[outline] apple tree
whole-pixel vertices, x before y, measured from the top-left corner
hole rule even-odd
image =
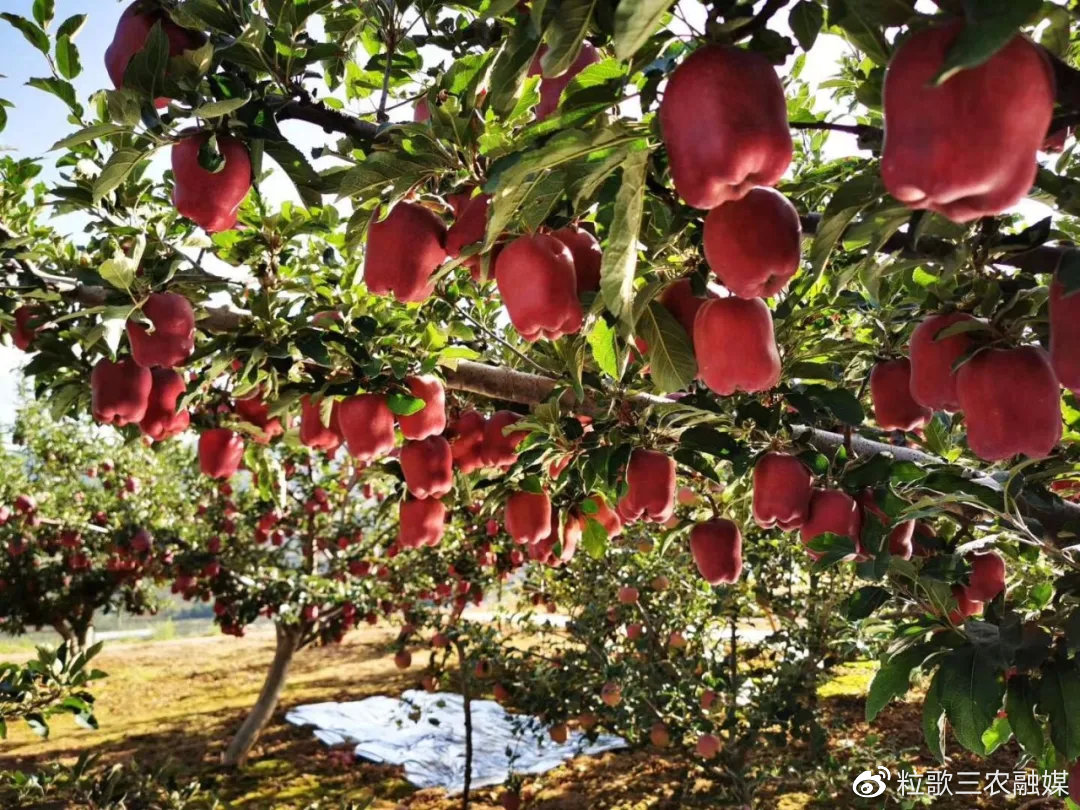
[[[845,598],[816,628],[844,619],[883,660],[867,701],[869,719],[924,673],[927,747],[943,758],[949,736],[979,756],[1014,735],[1028,760],[1050,769],[1080,759],[1080,636],[1076,544],[1080,507],[1064,498],[1076,481],[1080,323],[1074,127],[1080,120],[1073,17],[1065,2],[850,3],[837,0],[671,3],[648,0],[421,2],[139,0],[124,10],[104,59],[112,84],[84,100],[74,92],[79,19],[53,20],[49,3],[3,17],[43,53],[40,88],[69,109],[72,132],[57,134],[56,180],[29,190],[36,165],[6,159],[0,217],[5,230],[3,324],[30,360],[36,395],[61,413],[90,411],[99,422],[156,438],[194,430],[203,474],[226,480],[244,461],[252,471],[280,444],[319,455],[339,450],[385,483],[398,551],[386,575],[401,582],[472,536],[477,517],[499,523],[494,569],[523,562],[605,652],[566,658],[614,709],[612,634],[599,619],[615,593],[617,626],[633,605],[665,614],[633,660],[664,657],[685,619],[701,618],[692,676],[738,684],[748,666],[702,617],[729,614],[732,626],[766,617],[785,588],[794,612],[821,598],[822,576]],[[682,709],[702,685],[688,681],[652,713],[710,757],[726,744],[721,732]],[[256,397],[285,435],[271,436],[222,400]],[[56,238],[41,205],[86,223],[79,240]],[[641,602],[641,576],[653,564],[677,587]],[[620,533],[652,544],[646,560],[626,560],[613,539]],[[613,713],[607,721],[640,737],[643,714]],[[756,719],[735,702],[727,728],[752,729]],[[784,577],[760,551],[783,545]],[[822,660],[852,651],[846,631]],[[644,707],[655,673],[628,703]],[[724,644],[736,665],[723,675]]]

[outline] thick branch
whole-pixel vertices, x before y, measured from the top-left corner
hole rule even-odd
[[[328,107],[317,101],[294,100],[286,103],[278,110],[277,116],[279,120],[291,119],[304,121],[319,126],[326,132],[338,132],[349,136],[358,141],[372,141],[378,133],[379,127],[375,123],[364,121],[348,114]]]

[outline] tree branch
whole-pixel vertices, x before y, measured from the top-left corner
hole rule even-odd
[[[373,141],[377,136],[380,128],[377,124],[359,119],[346,113],[330,108],[320,102],[302,99],[287,102],[277,111],[277,120],[298,120],[317,125],[327,132],[337,132],[348,136],[358,141]]]

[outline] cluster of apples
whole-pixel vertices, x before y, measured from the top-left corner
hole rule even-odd
[[[848,559],[865,558],[861,538],[866,514],[872,515],[885,525],[890,523],[886,513],[876,504],[872,490],[864,490],[856,498],[840,490],[815,487],[811,473],[798,458],[790,454],[772,451],[765,454],[756,463],[753,473],[753,517],[758,526],[764,529],[778,527],[785,531],[799,530],[801,540],[812,558],[821,556],[809,549],[809,543],[827,532],[847,538],[854,544],[855,551]],[[1004,559],[995,552],[968,554],[971,573],[968,585],[957,585],[952,589],[960,608],[949,617],[958,623],[982,610],[984,603],[993,599],[1005,589],[1006,572]],[[906,519],[891,529],[887,539],[889,553],[904,559],[928,553],[916,541],[916,531],[929,533],[931,529]]]
[[[211,136],[210,132],[189,132],[183,134],[171,149],[171,162],[174,175],[174,204],[178,212],[209,232],[228,230],[236,225],[238,207],[250,190],[252,169],[249,151],[243,142],[223,132],[215,136],[221,164],[216,171],[207,170],[199,163],[199,153]],[[168,40],[170,58],[198,48],[205,42],[204,34],[178,26],[163,10],[136,1],[123,12],[105,54],[107,72],[116,87],[122,87],[124,75],[133,56],[144,48],[154,25],[160,25]],[[160,108],[168,107],[170,98],[155,98],[155,105]]]
[[[1080,296],[1065,296],[1062,284],[1055,280],[1051,286],[1050,309],[1051,352],[1036,346],[980,348],[970,328],[990,328],[968,313],[958,312],[929,316],[916,327],[909,342],[909,357],[879,362],[870,373],[870,388],[876,422],[884,429],[909,431],[924,427],[935,411],[962,412],[966,420],[968,445],[974,454],[991,463],[1021,454],[1038,459],[1050,454],[1062,437],[1060,386],[1080,390]]]

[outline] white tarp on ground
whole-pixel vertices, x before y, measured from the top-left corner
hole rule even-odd
[[[459,694],[409,690],[399,698],[378,696],[355,702],[339,703],[329,702],[298,707],[288,712],[285,721],[298,726],[314,726],[316,738],[331,746],[355,743],[355,756],[372,762],[404,766],[407,781],[421,788],[442,787],[454,793],[464,789],[465,741],[463,699]],[[545,735],[538,741],[539,722],[534,721],[531,731],[524,728],[530,719],[525,716],[508,714],[497,702],[478,699],[472,703],[474,753],[473,757],[472,786],[479,787],[503,784],[512,770],[519,773],[540,774],[579,754],[596,754],[627,746],[618,736],[600,735],[593,744],[580,732],[572,732],[565,744],[555,744]]]

